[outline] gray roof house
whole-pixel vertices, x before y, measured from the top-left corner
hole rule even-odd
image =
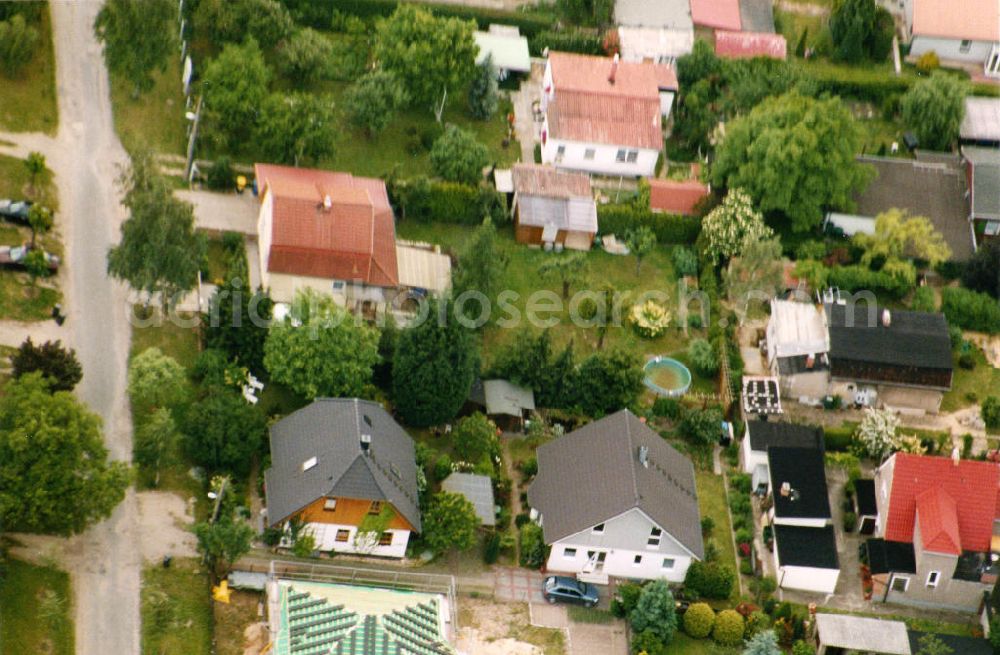
[[[333,501],[333,507],[320,508],[334,517],[352,502],[387,503],[417,532],[422,528],[418,503],[417,470],[413,441],[380,404],[365,400],[320,398],[275,423],[270,430],[271,467],[265,473],[268,526],[279,525],[322,500]]]
[[[542,527],[545,543],[552,545],[547,568],[603,582],[608,576],[682,581],[690,561],[703,558],[704,552],[694,472],[691,462],[628,410],[623,410],[585,426],[541,446],[537,451],[538,473],[527,494],[533,515]]]

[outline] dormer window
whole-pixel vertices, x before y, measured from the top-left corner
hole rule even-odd
[[[318,458],[314,456],[306,460],[302,464],[302,471],[304,472],[309,470],[315,467],[318,462]]]
[[[381,513],[382,505],[382,501],[372,501],[371,505],[370,505],[368,514],[376,516]]]
[[[595,534],[604,534],[605,524],[603,523],[595,525],[592,529],[592,533]]]
[[[657,547],[660,545],[660,541],[662,533],[661,529],[657,527],[653,527],[648,538],[647,543],[647,547]]]
[[[324,507],[322,508],[326,511],[335,511],[337,504],[337,498],[326,498],[324,502]]]

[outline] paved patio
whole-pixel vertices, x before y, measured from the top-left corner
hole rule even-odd
[[[256,237],[259,206],[257,199],[248,189],[243,194],[188,190],[179,190],[174,193],[179,198],[194,205],[195,223],[197,228],[215,232],[233,231]]]
[[[519,568],[497,567],[494,572],[495,576],[495,599],[503,601],[525,602],[541,604],[545,603],[542,593],[542,583],[545,576],[538,572]]]

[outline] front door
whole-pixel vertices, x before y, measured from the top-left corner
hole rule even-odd
[[[606,552],[602,551],[588,551],[587,555],[588,557],[588,569],[593,572],[601,572],[606,558]]]

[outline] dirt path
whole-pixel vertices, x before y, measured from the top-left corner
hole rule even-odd
[[[512,481],[511,498],[511,513],[512,519],[518,516],[524,511],[521,503],[520,494],[521,489],[520,478],[521,480],[520,472],[514,469],[511,452],[509,447],[510,439],[519,437],[509,437],[505,434],[501,441],[503,450],[503,459],[506,476]],[[515,563],[520,561],[520,545],[519,540],[515,540]]]

